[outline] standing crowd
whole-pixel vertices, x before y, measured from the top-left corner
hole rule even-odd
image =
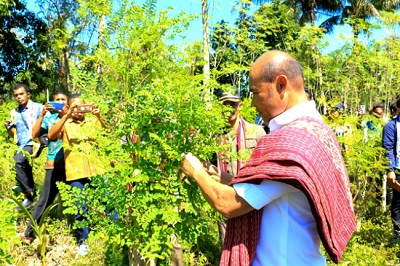
[[[218,137],[219,144],[229,148],[217,153],[209,162],[200,161],[192,152],[182,155],[182,172],[196,182],[206,200],[222,216],[217,220],[222,246],[220,265],[326,265],[326,259],[320,248],[322,244],[331,260],[338,264],[346,246],[356,228],[356,224],[349,179],[342,153],[351,147],[339,144],[337,138],[351,136],[354,130],[345,118],[344,106],[340,103],[327,113],[332,128],[325,123],[309,90],[305,88],[302,68],[299,62],[286,52],[273,50],[261,55],[252,65],[249,76],[252,104],[258,113],[255,123],[246,122],[240,114],[242,106],[239,89],[218,92],[218,101],[231,110],[225,132]],[[90,185],[90,177],[105,174],[105,170],[97,160],[88,158],[87,153],[97,144],[92,132],[108,128],[96,104],[86,104],[79,96],[58,92],[54,96],[54,100],[43,105],[29,101],[29,90],[24,84],[17,84],[12,90],[19,107],[12,111],[9,120],[4,123],[10,137],[14,138],[19,148],[15,156],[16,179],[24,196],[22,204],[26,208],[34,204],[35,192],[30,156],[34,157],[39,150],[36,139],[47,134],[49,148],[45,166],[46,174],[43,188],[31,214],[37,222],[48,206],[52,204],[58,192],[56,182],[63,182],[82,191]],[[387,183],[393,188],[392,215],[395,236],[400,238],[400,132],[399,99],[391,105],[392,120],[385,119],[385,106],[380,103],[375,104],[369,114],[377,119],[365,119],[365,107],[360,109],[360,127],[363,131],[365,141],[379,137],[390,161],[387,173]],[[78,254],[83,255],[88,253],[87,241],[89,228],[84,227],[77,230]],[[31,241],[35,234],[30,222],[22,238],[26,241]],[[184,265],[176,238],[172,244],[178,251],[178,257],[173,260],[173,265]],[[80,213],[86,213],[88,206],[82,201]],[[77,214],[74,220],[83,220],[84,216]],[[113,218],[118,220],[118,213],[114,211]],[[89,112],[94,116],[85,116]]]
[[[90,185],[90,177],[104,173],[104,167],[94,158],[87,155],[95,147],[96,143],[94,136],[94,131],[107,128],[96,104],[86,104],[76,93],[69,96],[63,92],[56,92],[52,102],[48,102],[44,105],[31,101],[28,87],[23,84],[16,84],[13,89],[13,95],[18,104],[18,108],[11,111],[10,119],[4,122],[8,133],[15,141],[19,148],[14,157],[15,161],[16,179],[20,189],[25,196],[21,203],[26,209],[34,203],[35,191],[32,169],[31,158],[35,158],[39,148],[37,138],[48,135],[43,139],[47,140],[48,150],[45,166],[46,173],[43,187],[38,202],[33,208],[32,217],[38,223],[47,207],[52,204],[58,192],[57,182],[64,182],[74,188],[84,191],[85,185]],[[88,254],[87,240],[90,228],[86,227],[76,229],[76,235],[78,246],[78,255],[84,255]],[[30,221],[24,233],[21,237],[22,241],[29,244],[35,236],[35,229]],[[87,206],[86,202],[80,202],[82,211],[75,215],[74,220],[84,220],[83,214],[87,212]],[[85,117],[87,112],[91,113],[95,117]],[[114,219],[119,215],[113,212]]]

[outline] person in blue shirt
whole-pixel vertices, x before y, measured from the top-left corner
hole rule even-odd
[[[397,115],[400,109],[400,98],[398,98],[396,102],[397,112],[392,116],[396,117],[390,121],[384,126],[382,136],[382,145],[387,151],[387,157],[390,163],[388,167],[387,174],[387,183],[393,190],[391,209],[391,216],[393,224],[394,233],[395,239],[400,239],[400,172],[400,143],[399,139],[400,135],[400,116]]]
[[[34,152],[34,146],[35,144],[32,137],[32,129],[38,119],[43,108],[43,105],[30,100],[30,95],[29,88],[23,84],[16,84],[12,90],[14,98],[18,103],[19,105],[17,110],[13,109],[10,114],[10,119],[4,122],[6,128],[9,136],[15,140],[19,148],[14,157],[15,162],[16,178],[24,195],[24,199],[22,203],[24,207],[30,206],[34,200],[34,181],[31,164],[30,164],[26,154],[32,155]]]
[[[46,208],[52,204],[59,191],[56,182],[65,182],[66,179],[65,170],[64,154],[62,146],[62,138],[54,141],[49,140],[48,147],[48,152],[45,165],[46,174],[43,187],[38,202],[33,209],[32,216],[34,220],[38,223]],[[38,136],[48,132],[51,128],[62,116],[68,109],[67,103],[68,101],[68,96],[63,92],[57,92],[54,96],[54,102],[59,102],[64,104],[63,110],[55,110],[50,104],[46,103],[32,131],[33,138]],[[29,244],[33,239],[33,233],[32,222],[30,221],[26,229],[23,237],[21,237],[23,242]]]

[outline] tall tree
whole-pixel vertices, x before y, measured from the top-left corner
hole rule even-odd
[[[273,2],[286,5],[292,7],[294,10],[298,20],[303,27],[307,22],[314,24],[317,18],[316,10],[324,12],[328,12],[329,14],[337,12],[341,10],[342,4],[340,0],[282,0],[284,1],[278,0],[279,1],[273,0],[252,0],[251,2],[256,3],[254,4],[260,5],[264,3],[269,3]]]
[[[369,27],[371,23],[365,23],[368,18],[380,16],[380,11],[392,11],[400,6],[400,0],[389,0],[385,1],[379,0],[347,0],[343,6],[341,12],[337,15],[333,16],[325,22],[321,24],[321,27],[327,28],[329,32],[335,24],[344,24],[348,19],[353,29],[353,32],[357,37],[360,32],[368,32]]]
[[[208,5],[208,1],[206,0],[202,0],[202,20],[203,32],[203,36],[204,62],[203,70],[204,74],[204,83],[205,85],[209,83],[210,75],[210,54],[209,50],[210,48],[209,27],[209,22]]]
[[[9,1],[7,0],[0,0],[0,15],[4,15],[9,14],[8,5],[9,7]]]
[[[5,88],[6,84],[15,82],[16,81],[28,84],[31,88],[33,92],[42,88],[46,88],[52,84],[54,80],[54,69],[46,67],[45,62],[50,48],[50,44],[46,38],[47,27],[44,21],[37,17],[34,13],[27,10],[24,4],[16,0],[8,5],[8,11],[0,17],[0,93],[4,93],[8,90]]]
[[[255,59],[268,49],[279,49],[289,51],[294,51],[293,42],[297,37],[300,27],[295,19],[295,15],[288,6],[277,4],[269,4],[264,5],[251,15],[247,5],[240,11],[239,18],[236,23],[235,27],[231,27],[226,23],[222,21],[214,28],[212,38],[212,72],[217,81],[221,84],[225,84],[247,90],[248,81],[247,77],[249,69]]]
[[[80,56],[91,52],[90,44],[93,40],[93,36],[96,28],[96,22],[91,20],[91,17],[86,14],[92,9],[87,9],[85,15],[80,14],[81,1],[75,0],[38,0],[42,15],[47,24],[49,29],[47,33],[47,37],[51,43],[51,56],[47,62],[50,66],[53,63],[59,74],[59,84],[66,90],[73,90],[70,86],[70,69],[69,62],[72,58],[76,59]]]

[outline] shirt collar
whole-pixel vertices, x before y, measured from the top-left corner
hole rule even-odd
[[[322,121],[322,117],[316,109],[316,105],[314,101],[312,100],[310,101],[304,102],[300,104],[295,106],[279,115],[270,120],[269,125],[270,131],[272,132],[280,129],[287,124],[296,120],[299,118],[306,116],[312,117],[318,119]]]
[[[30,100],[28,100],[28,102],[25,108],[23,110],[19,105],[18,109],[21,111],[26,111],[24,110],[32,109],[33,102]]]

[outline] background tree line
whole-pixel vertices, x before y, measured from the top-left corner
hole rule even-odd
[[[138,251],[147,259],[156,260],[163,265],[169,265],[171,248],[169,240],[172,233],[178,237],[185,251],[185,263],[199,265],[216,264],[219,258],[218,236],[215,219],[217,215],[203,200],[196,186],[179,178],[180,154],[191,151],[207,161],[218,149],[216,139],[211,137],[223,131],[225,125],[222,107],[208,97],[211,90],[235,86],[240,88],[246,107],[242,114],[252,122],[256,115],[249,105],[248,76],[251,65],[258,56],[270,49],[281,49],[293,54],[303,65],[306,85],[312,91],[322,113],[339,103],[343,103],[349,116],[345,118],[356,129],[359,122],[357,113],[361,103],[371,107],[377,100],[389,105],[397,95],[399,70],[399,42],[396,30],[400,17],[394,12],[399,1],[311,1],[308,7],[301,1],[272,1],[258,7],[254,13],[250,11],[251,1],[237,2],[237,19],[233,25],[221,21],[212,27],[210,35],[210,78],[208,83],[203,82],[203,65],[202,46],[200,42],[189,43],[183,50],[173,43],[174,38],[183,34],[193,16],[182,14],[176,17],[168,17],[169,10],[157,10],[155,0],[148,0],[139,6],[132,1],[80,0],[38,0],[41,11],[35,14],[28,10],[22,1],[1,1],[0,24],[0,94],[4,101],[0,114],[1,119],[6,120],[10,109],[16,107],[9,92],[15,82],[21,82],[30,86],[35,101],[44,102],[46,88],[52,93],[59,90],[82,93],[88,102],[96,102],[114,130],[99,137],[102,144],[93,156],[99,157],[108,168],[107,177],[96,177],[92,180],[98,187],[88,195],[91,208],[87,218],[92,230],[91,239],[102,239],[105,243],[104,261],[125,261],[128,248]],[[351,181],[357,215],[361,227],[350,244],[343,261],[351,264],[363,262],[377,265],[396,261],[395,253],[400,248],[384,246],[390,242],[391,225],[387,211],[380,206],[382,172],[384,165],[378,136],[367,143],[363,142],[361,131],[354,130],[354,135],[338,140],[352,148],[344,154]],[[5,166],[0,174],[4,181],[1,187],[2,195],[9,197],[14,180],[11,154],[15,149],[2,128],[0,138],[0,153]],[[352,25],[353,35],[342,49],[325,54],[323,38],[336,22]],[[361,36],[370,34],[371,28],[384,27],[393,34],[382,41],[361,42]],[[105,194],[109,203],[119,210],[121,219],[116,223],[110,223],[103,214]],[[72,192],[61,185],[61,193],[67,214],[74,212]],[[4,256],[10,255],[11,234],[4,234],[0,247]],[[42,174],[42,161],[34,161],[36,181]],[[315,26],[316,18],[322,11],[329,19],[319,26]],[[10,223],[11,217],[4,214],[4,223]],[[379,14],[378,20],[366,20]]]

